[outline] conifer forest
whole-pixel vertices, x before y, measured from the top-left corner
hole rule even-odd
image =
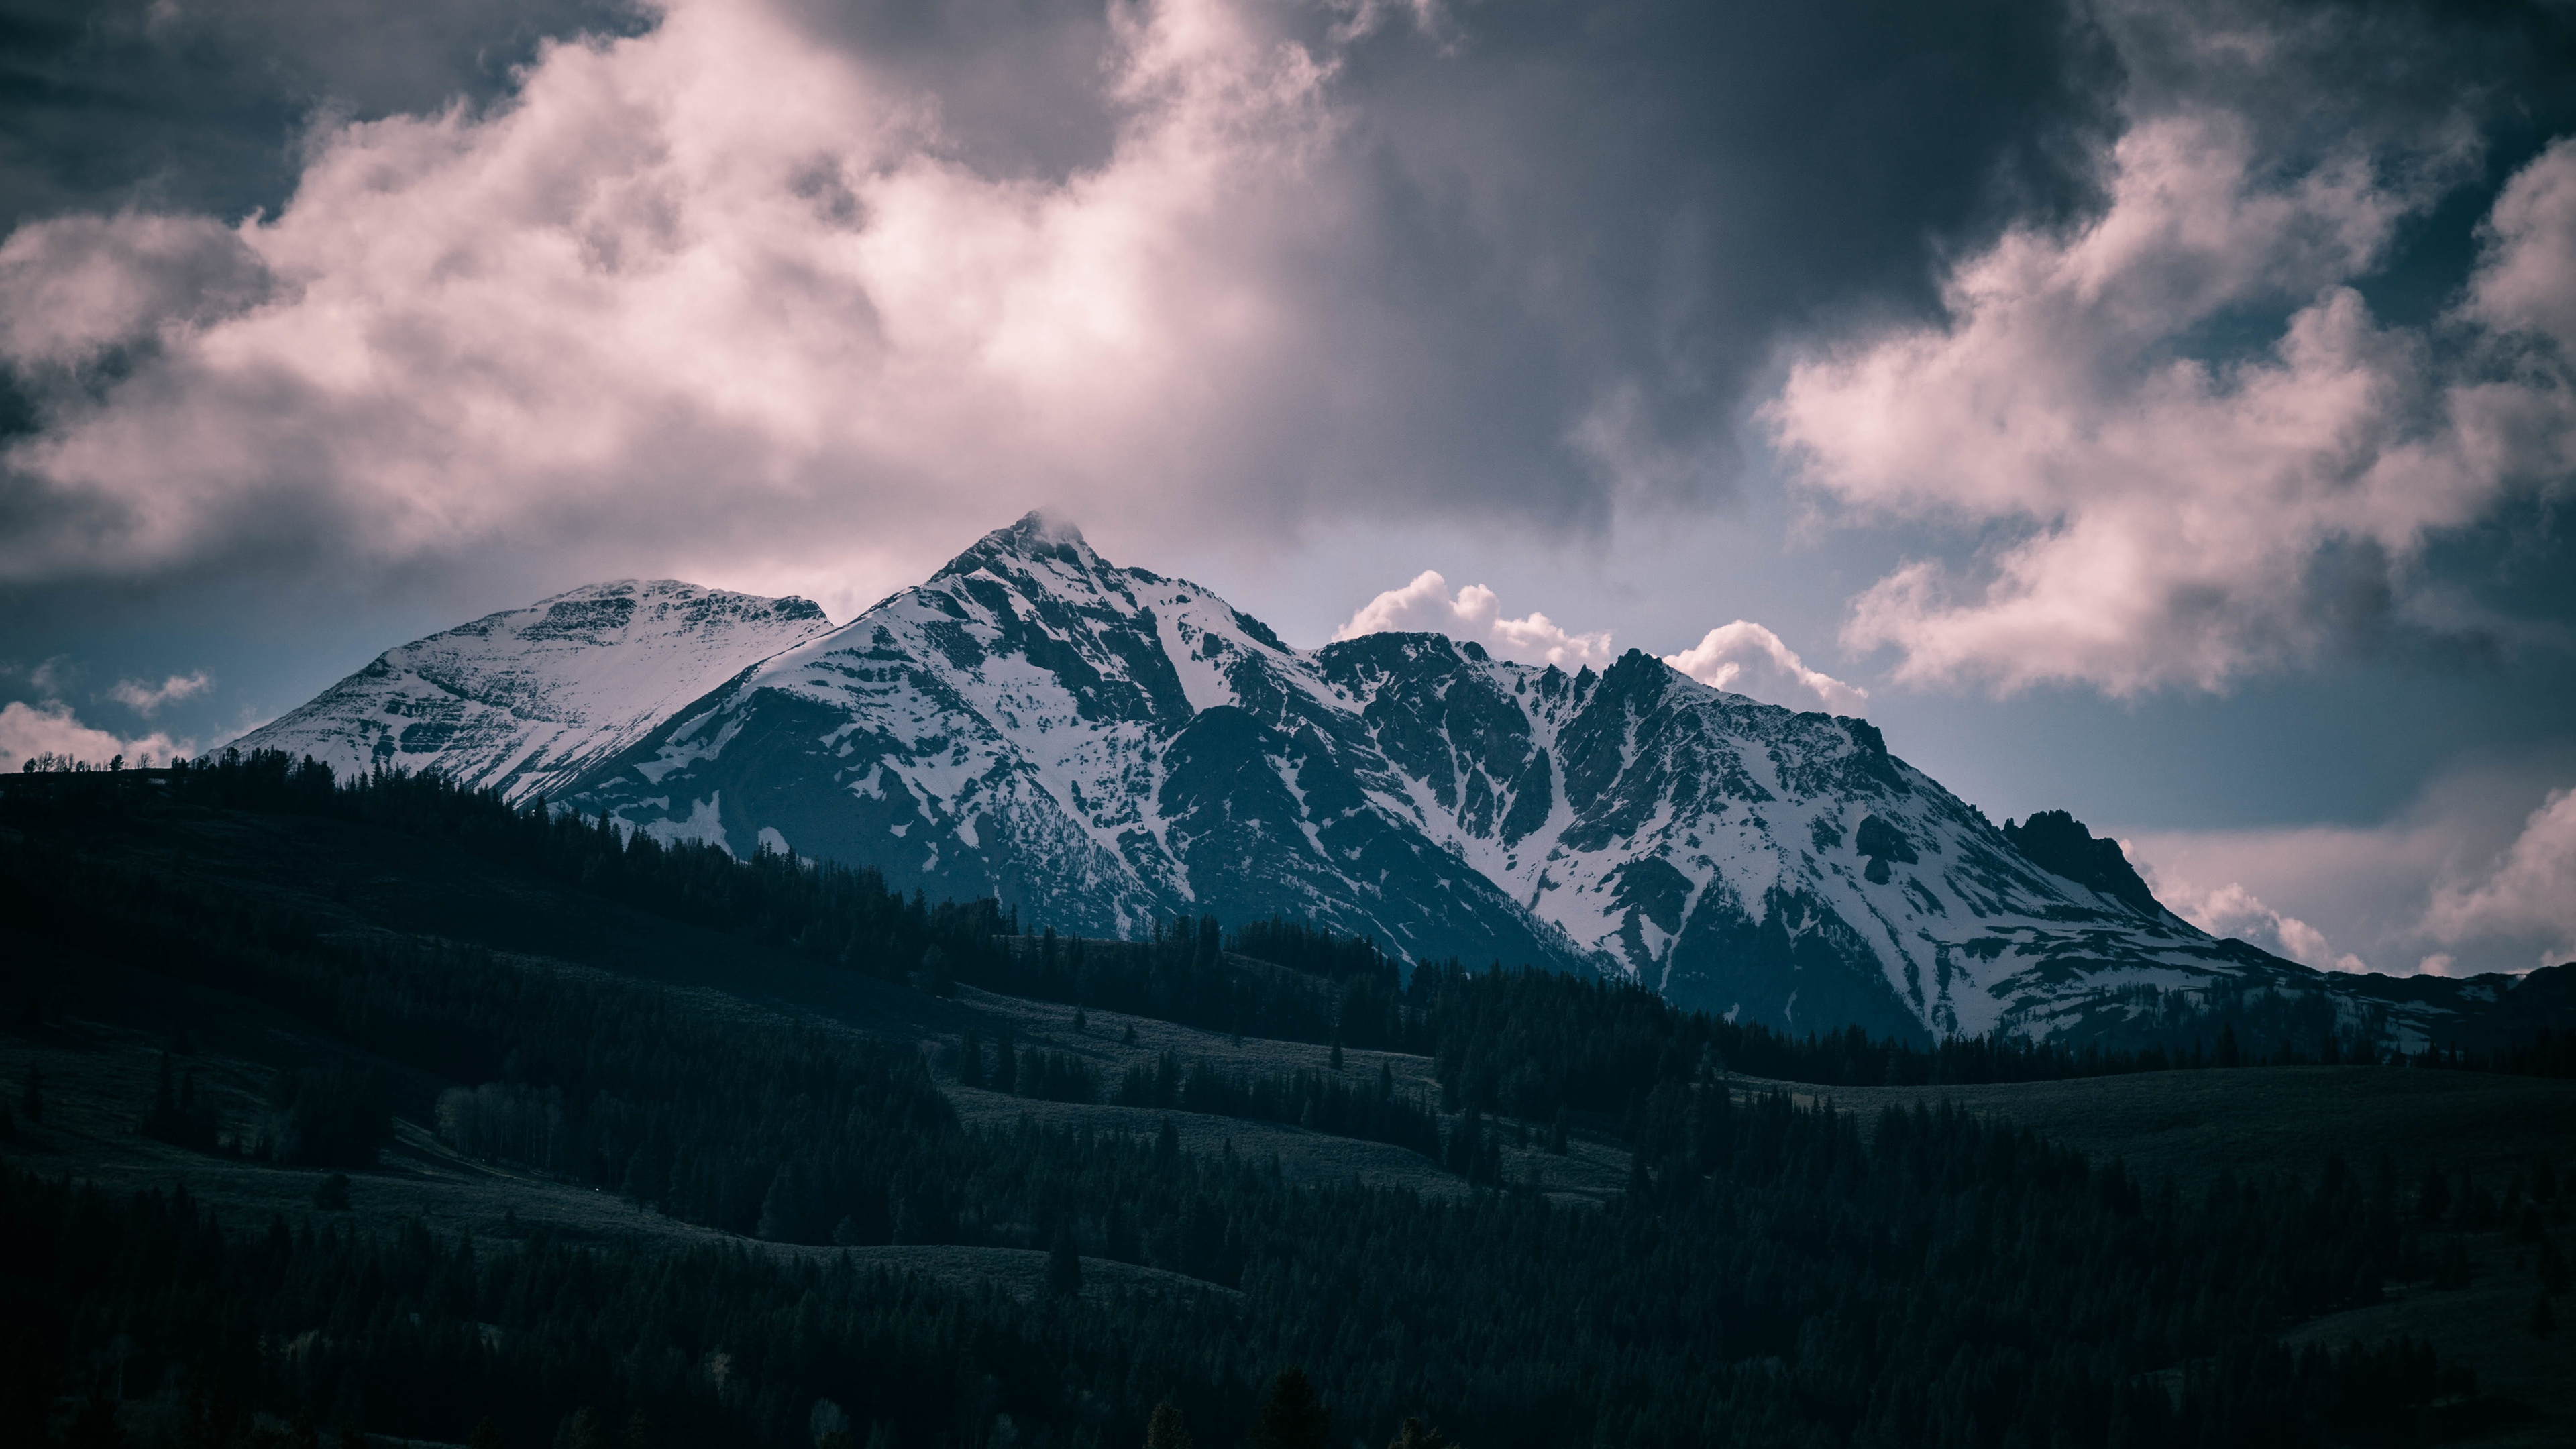
[[[2506,1431],[2539,1411],[2413,1334],[2318,1336],[2302,1326],[2504,1283],[2522,1339],[2560,1345],[2576,1200],[2564,1039],[2350,1061],[2221,1008],[2123,1044],[1797,1037],[1678,1010],[1640,989],[1487,963],[1401,963],[1371,943],[1291,920],[1173,919],[1125,942],[1063,936],[1000,905],[898,895],[872,875],[762,850],[746,860],[399,772],[341,781],[319,766],[258,754],[160,770],[33,775],[0,789],[0,917],[8,960],[9,1093],[0,1176],[0,1439],[12,1444],[627,1446],[1466,1446],[2400,1446]],[[2246,1114],[2268,1113],[2262,1083],[2330,1080],[2520,1092],[2526,1130],[2481,1159],[2362,1139],[2195,1172],[2023,1124],[2008,1093],[2134,1094],[2242,1082]],[[535,920],[517,940],[403,916],[366,881],[435,867]],[[719,986],[660,973],[618,944],[676,932],[737,962]],[[345,866],[344,877],[244,885],[279,840]],[[192,1004],[177,1021],[118,1012],[144,986]]]

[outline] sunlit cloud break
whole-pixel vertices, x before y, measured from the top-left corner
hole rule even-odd
[[[2506,184],[2482,233],[2484,258],[2444,324],[2473,345],[2448,361],[2422,330],[2382,325],[2349,284],[2384,261],[2400,225],[2446,192],[2466,148],[2441,136],[2410,168],[2341,152],[2284,181],[2238,117],[2214,109],[2139,118],[2107,158],[2108,209],[2072,234],[2027,227],[1961,263],[1946,283],[1947,321],[1802,356],[1763,414],[1802,481],[1849,516],[2024,529],[1996,546],[1982,578],[1925,559],[1903,564],[1853,600],[1844,644],[1898,651],[1897,678],[1922,683],[1984,681],[2007,691],[2047,681],[2081,682],[2119,696],[2170,684],[2206,689],[2315,656],[2356,600],[2377,597],[2400,623],[2421,603],[2417,562],[2434,537],[2485,517],[2511,497],[2563,494],[2576,449],[2576,140],[2555,143]],[[2268,351],[2224,362],[2189,356],[2188,335],[2228,313],[2280,301],[2294,309]]]

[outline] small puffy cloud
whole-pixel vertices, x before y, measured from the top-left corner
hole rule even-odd
[[[1867,702],[1867,691],[1810,668],[1770,628],[1740,619],[1709,631],[1695,647],[1663,657],[1665,663],[1708,686],[1795,708],[1815,705],[1837,714],[1859,714]]]
[[[2576,138],[2561,139],[2512,179],[2494,204],[2484,230],[2490,246],[2475,275],[2464,313],[2500,333],[2531,332],[2546,335],[2571,354],[2576,354],[2576,247],[2570,244],[2576,237]]]
[[[1896,648],[1901,680],[1986,682],[2006,691],[2046,681],[2084,682],[2119,696],[2172,683],[2203,688],[2310,657],[2344,631],[2416,616],[2421,552],[2440,533],[2481,520],[2512,496],[2558,490],[2576,461],[2576,375],[2534,337],[2567,335],[2576,299],[2576,143],[2557,143],[2512,179],[2495,204],[2473,292],[2451,320],[2474,345],[2452,358],[2421,330],[2381,326],[2349,284],[2384,260],[2400,222],[2431,205],[2457,174],[2458,145],[2394,165],[2354,152],[2288,168],[2239,117],[2204,105],[2137,119],[2106,156],[2107,207],[2078,229],[2019,228],[1955,266],[1945,286],[1946,320],[1800,356],[1763,415],[1800,481],[1849,516],[1963,525],[1986,544],[1975,571],[1917,558],[1856,598],[1843,640],[1852,649]],[[2217,360],[2193,355],[2206,337],[2278,308],[2288,316],[2266,349]]]
[[[1353,615],[1333,636],[1336,641],[1382,632],[1433,632],[1480,644],[1498,657],[1532,665],[1556,665],[1572,672],[1586,666],[1606,667],[1615,657],[1609,632],[1573,633],[1537,611],[1519,619],[1502,616],[1496,592],[1481,584],[1469,584],[1452,594],[1442,573],[1426,569],[1403,588],[1382,592]]]
[[[2521,833],[2486,871],[2438,887],[2423,919],[2424,934],[2445,945],[2486,936],[2535,936],[2549,943],[2539,959],[2543,966],[2576,959],[2576,788],[2552,791],[2543,805],[2530,815]]]
[[[2273,909],[2239,882],[2200,891],[2186,881],[2149,871],[2150,888],[2174,913],[2215,937],[2242,939],[2315,969],[2359,973],[2371,969],[2358,955],[2334,950],[2323,933],[2305,921]]]
[[[1617,657],[1610,631],[1574,633],[1538,611],[1519,618],[1503,616],[1496,592],[1477,583],[1453,591],[1440,572],[1427,569],[1402,588],[1382,592],[1361,608],[1332,637],[1338,641],[1380,632],[1433,632],[1480,644],[1497,657],[1532,665],[1554,665],[1571,671],[1586,667],[1604,668]],[[1663,662],[1706,685],[1796,709],[1820,707],[1839,713],[1857,713],[1867,700],[1867,692],[1812,669],[1769,628],[1749,621],[1737,620],[1708,632],[1694,647],[1663,658]]]
[[[147,719],[166,705],[186,700],[204,692],[212,685],[212,677],[200,670],[186,675],[170,675],[157,685],[134,679],[122,679],[108,691],[108,696]]]
[[[105,765],[121,754],[130,766],[146,760],[164,761],[177,754],[186,754],[192,746],[158,731],[140,738],[128,738],[81,723],[69,705],[57,700],[38,703],[12,702],[0,707],[0,770],[17,771],[29,760],[44,755],[67,757],[95,765]]]
[[[0,666],[0,678],[14,678],[23,676],[40,695],[46,698],[55,698],[69,691],[76,681],[79,670],[68,655],[57,655],[43,660],[32,667],[23,669],[13,663]]]

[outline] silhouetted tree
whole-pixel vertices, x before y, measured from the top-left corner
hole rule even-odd
[[[1047,1278],[1048,1293],[1061,1297],[1074,1297],[1080,1294],[1083,1284],[1082,1268],[1070,1228],[1059,1225],[1050,1250]]]
[[[1156,1405],[1151,1414],[1144,1442],[1144,1449],[1193,1449],[1193,1441],[1186,1428],[1181,1409],[1171,1401],[1165,1400]]]
[[[1409,1416],[1403,1420],[1395,1437],[1390,1442],[1389,1449],[1458,1449],[1437,1427],[1426,1427],[1420,1419]]]
[[[1331,1416],[1303,1369],[1293,1367],[1281,1370],[1269,1384],[1248,1438],[1250,1449],[1331,1449]]]

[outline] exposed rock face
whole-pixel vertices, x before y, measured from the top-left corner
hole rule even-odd
[[[2003,828],[2004,836],[2029,860],[2047,870],[2145,910],[2158,908],[2151,892],[2113,840],[2095,838],[2066,811],[2045,811],[2036,813],[2020,826],[2008,819]]]
[[[599,812],[655,835],[844,860],[936,897],[1001,896],[1032,922],[1097,936],[1135,936],[1156,916],[1212,914],[1230,923],[1281,912],[1368,934],[1405,956],[1603,971],[1647,984],[1679,1003],[1800,1033],[1854,1026],[1907,1038],[1991,1030],[2115,1037],[2142,1015],[2261,993],[2318,1032],[2334,1024],[2415,1046],[2501,1001],[2513,984],[2329,976],[2201,932],[2162,909],[2117,849],[2059,811],[2001,829],[1894,755],[1867,721],[1779,709],[1710,689],[1634,651],[1599,674],[1512,665],[1435,634],[1380,634],[1300,652],[1199,585],[1107,563],[1072,529],[1034,515],[986,537],[932,577],[834,630],[816,607],[663,582],[598,584],[400,647],[240,744],[314,755],[344,771],[399,764]]]

